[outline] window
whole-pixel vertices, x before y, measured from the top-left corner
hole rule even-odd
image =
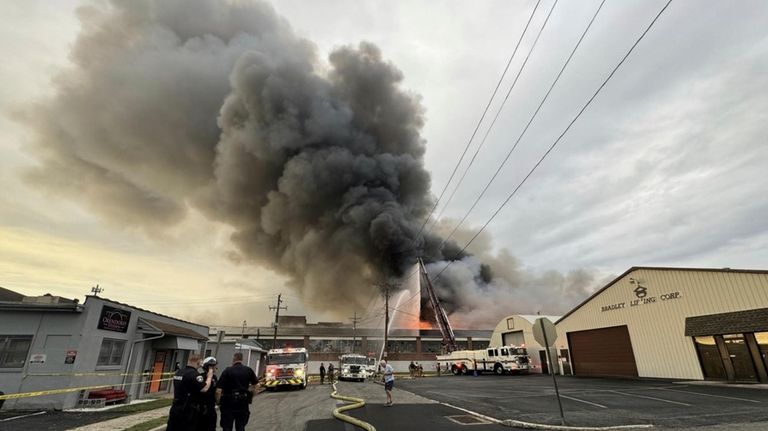
[[[0,335],[0,368],[19,368],[23,367],[30,349],[33,336],[22,336],[12,335],[10,336]]]
[[[390,353],[416,353],[416,341],[396,340],[388,340],[388,346],[387,351]]]
[[[487,351],[487,355],[490,357],[494,356],[493,351],[493,349],[488,349]]]
[[[722,360],[715,341],[714,337],[710,336],[700,336],[694,337],[694,341],[699,357],[704,377],[708,379],[726,379],[726,374]]]
[[[502,348],[501,351],[501,355],[504,356],[509,356],[509,353],[507,348]]]
[[[421,349],[422,353],[434,353],[438,354],[442,353],[443,349],[442,342],[440,341],[434,341],[431,340],[427,341],[421,341]]]
[[[480,350],[487,348],[489,344],[489,340],[473,340],[473,349]]]
[[[121,365],[126,341],[122,340],[111,339],[105,338],[102,343],[97,363],[97,366],[117,366]]]

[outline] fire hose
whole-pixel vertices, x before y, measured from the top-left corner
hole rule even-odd
[[[332,398],[344,401],[350,402],[353,404],[348,404],[334,409],[333,414],[334,417],[340,420],[351,424],[368,431],[376,431],[376,429],[373,425],[348,415],[342,413],[342,412],[359,408],[365,406],[365,400],[358,398],[339,395],[336,386],[336,382],[333,385],[333,391],[331,395]]]

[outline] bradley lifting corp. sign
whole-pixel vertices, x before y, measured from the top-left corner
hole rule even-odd
[[[130,320],[131,312],[104,305],[101,312],[98,325],[98,329],[117,332],[126,333],[127,331]]]
[[[636,298],[626,302],[622,302],[603,306],[601,308],[602,312],[617,310],[629,307],[634,307],[644,305],[653,304],[659,302],[672,300],[681,298],[682,296],[679,291],[665,293],[658,296],[649,296],[648,288],[638,281],[630,277],[630,284],[635,285],[636,286],[633,292]]]

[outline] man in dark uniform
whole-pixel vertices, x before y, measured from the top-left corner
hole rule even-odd
[[[210,387],[205,391],[201,393],[202,406],[200,418],[196,429],[199,431],[216,431],[217,416],[215,408],[216,404],[215,390],[217,386],[217,377],[215,373],[215,368],[217,364],[216,358],[212,357],[207,357],[203,362],[202,367],[204,371],[200,375],[206,379],[210,370],[214,370],[212,374]]]
[[[200,364],[200,357],[192,352],[189,357],[186,368],[178,370],[173,378],[174,398],[170,411],[166,431],[186,431],[194,429],[200,418],[200,413],[202,406],[202,398],[201,394],[207,392],[211,385],[213,372],[213,368],[210,368],[206,377],[201,376],[197,369]]]
[[[257,382],[257,377],[252,369],[242,364],[243,357],[242,353],[234,353],[233,360],[233,365],[225,369],[222,373],[218,383],[218,387],[216,391],[217,398],[220,402],[221,419],[220,423],[224,431],[233,431],[233,424],[236,431],[244,431],[250,415],[249,408]]]
[[[335,370],[333,364],[334,363],[329,363],[328,370],[328,376],[329,384],[333,385],[334,381],[334,374]]]
[[[321,363],[320,366],[319,370],[320,382],[321,385],[324,384],[325,375],[326,371],[323,363]]]

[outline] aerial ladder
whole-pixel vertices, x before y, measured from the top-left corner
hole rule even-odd
[[[419,270],[421,278],[425,283],[420,283],[425,287],[432,307],[435,313],[436,321],[443,337],[442,343],[447,353],[449,353],[457,350],[456,339],[452,328],[446,313],[439,300],[432,284],[424,264],[421,258],[418,258]]]

